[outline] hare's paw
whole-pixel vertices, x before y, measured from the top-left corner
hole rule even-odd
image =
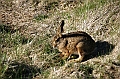
[[[83,60],[76,58],[78,59],[72,59],[67,62],[72,62],[70,63],[75,62],[81,62]]]

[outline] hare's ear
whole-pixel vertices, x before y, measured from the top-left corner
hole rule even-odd
[[[63,31],[64,33],[63,25],[64,27],[64,20],[62,20],[60,25],[57,31],[57,33],[61,38]]]
[[[64,25],[64,20],[62,20],[61,23],[60,28],[60,32],[63,33],[64,31],[63,27]]]

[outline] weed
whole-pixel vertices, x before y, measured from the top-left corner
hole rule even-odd
[[[37,21],[43,20],[49,17],[47,16],[49,15],[40,14],[39,15],[34,17],[36,20]]]

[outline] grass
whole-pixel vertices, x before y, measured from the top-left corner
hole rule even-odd
[[[45,79],[49,77],[50,71],[48,70],[45,71],[41,74],[45,77],[43,78]]]
[[[119,61],[120,63],[120,53],[117,57],[117,58]]]
[[[12,29],[12,27],[4,25],[0,25],[0,43],[2,47],[14,47],[20,44],[23,44],[21,45],[26,44],[32,39],[28,38],[27,38],[23,35],[18,32],[20,31],[14,31],[16,30]]]
[[[71,16],[70,12],[61,12],[63,13],[59,13],[63,16],[64,16],[65,19],[70,19],[71,17]]]
[[[12,3],[10,3],[14,0],[6,0],[1,4],[5,4],[2,6],[7,6],[12,7]]]
[[[93,71],[93,67],[87,64],[88,65],[80,65],[78,72],[79,71],[84,71],[84,74],[89,75],[90,73],[91,75]]]
[[[24,77],[25,76],[21,73],[28,71],[26,69],[30,70],[33,69],[33,71],[29,71],[30,73],[31,74],[36,74],[34,71],[40,74],[44,79],[49,77],[50,71],[49,69],[52,67],[58,67],[58,68],[64,65],[65,64],[64,60],[61,60],[58,54],[58,50],[53,49],[50,44],[50,40],[51,36],[50,35],[45,33],[37,36],[37,38],[30,38],[23,35],[18,31],[11,31],[14,29],[10,28],[9,27],[11,26],[0,25],[0,43],[2,51],[0,49],[0,78],[8,72],[10,68],[7,68],[11,66],[12,67],[17,66],[10,63],[12,62],[8,62],[14,60],[18,61],[17,71],[16,68],[12,68],[10,72],[14,74],[11,74],[6,77],[10,77],[11,75],[15,74],[16,79],[23,79]],[[88,16],[87,15],[86,13],[91,10],[95,9],[95,10],[102,6],[106,4],[109,0],[90,0],[82,6],[75,8],[70,11],[63,12],[61,13],[59,12],[56,14],[60,15],[66,19],[71,21],[72,17],[80,17],[84,15],[85,18],[84,19]],[[92,79],[92,78],[91,74],[94,72],[92,71],[98,69],[98,73],[99,71],[101,73],[101,78],[103,78],[102,76],[105,76],[105,69],[101,63],[98,63],[95,65],[90,66],[90,64],[85,65],[81,65],[80,64],[78,72],[79,71],[85,72],[84,73],[88,79]],[[37,16],[33,18],[37,20],[35,21],[43,21],[46,19],[48,19],[54,16],[51,12],[51,15],[49,16],[46,14],[40,14]],[[46,7],[47,10],[51,10],[54,9],[53,11],[55,11],[55,9],[54,8],[59,4],[57,3],[49,3]],[[119,26],[113,25],[113,29],[109,32],[111,36],[115,34],[119,30]],[[43,73],[35,71],[34,68],[30,66],[32,65],[40,67],[37,69],[37,70],[41,69]],[[75,27],[71,27],[70,30],[76,30],[76,28]],[[120,60],[120,55],[118,55],[117,59]],[[30,44],[32,40],[33,42],[34,43]],[[27,77],[31,77],[29,74]],[[110,63],[108,60],[107,63]],[[6,48],[10,48],[10,50],[8,49]],[[41,63],[42,61],[42,64],[38,64]],[[74,16],[71,15],[74,14]],[[113,21],[112,21],[113,23],[115,22]],[[23,70],[25,69],[26,71]],[[28,47],[27,45],[28,43]],[[35,75],[31,75],[33,76]],[[50,6],[51,5],[53,6]],[[9,59],[10,57],[10,60]]]
[[[31,79],[33,75],[34,76],[36,73],[40,73],[40,69],[36,68],[35,66],[31,66],[26,64],[22,62],[23,63],[19,63],[15,61],[13,62],[11,62],[8,66],[8,67],[3,76],[4,79],[9,79],[7,78],[12,79],[29,79],[27,78]],[[26,74],[26,72],[27,72],[27,73]]]
[[[117,33],[119,33],[119,30],[120,26],[118,25],[111,25],[111,29],[109,33],[109,34],[113,36],[114,35]]]
[[[44,19],[48,18],[48,15],[40,14],[38,16],[34,17],[36,21],[44,20]]]
[[[102,6],[106,3],[107,3],[108,0],[90,0],[82,6],[76,8],[74,11],[77,17],[78,16],[83,16],[83,14],[85,18],[86,17],[86,13],[91,10],[93,9],[97,9]]]
[[[30,43],[28,42],[32,39],[31,38],[27,38],[23,35],[18,32],[19,31],[13,32],[13,29],[9,26],[4,25],[0,25],[0,75],[1,79],[5,74],[7,70],[8,72],[8,69],[10,62],[8,62],[12,60],[9,60],[9,55],[10,57],[16,58],[16,60],[17,60],[21,59],[21,56],[20,56],[22,52],[20,54],[17,50],[19,46],[24,45],[28,43]],[[10,55],[10,53],[11,53],[13,52],[11,51],[16,51],[16,53],[12,54],[11,55],[11,57]]]
[[[1,34],[0,42],[2,46],[2,48],[4,48],[7,50],[2,51],[0,57],[1,55],[0,68],[1,73],[0,75],[3,76],[7,75],[6,78],[10,77],[11,75],[11,78],[21,79],[25,78],[23,74],[21,73],[24,72],[25,72],[23,68],[24,67],[20,67],[25,64],[23,63],[25,62],[27,66],[28,63],[28,65],[33,63],[33,58],[35,57],[30,58],[31,53],[39,56],[36,57],[41,61],[38,62],[45,61],[44,66],[43,64],[41,71],[42,69],[43,74],[41,75],[44,76],[46,79],[47,75],[49,75],[48,71],[46,71],[47,68],[55,66],[60,66],[64,64],[64,61],[59,59],[56,54],[59,51],[57,50],[52,49],[52,47],[51,47],[49,39],[51,37],[47,34],[46,34],[42,36],[38,36],[32,44],[31,46],[30,44],[28,48],[26,45],[29,44],[32,40],[33,42],[34,38],[33,39],[29,38],[25,38],[24,36],[17,32],[13,33],[9,33],[6,32],[2,33]],[[10,65],[8,65],[12,63],[10,62],[8,62],[10,61],[11,61],[14,60],[19,62],[24,62],[20,64],[20,66],[18,66],[18,70],[17,70],[14,68],[13,68],[10,70],[11,69],[7,67],[10,67]],[[5,61],[10,63],[9,64],[5,64],[4,63],[3,65],[4,61],[4,60],[8,58],[9,56],[12,57],[12,60],[11,59],[10,57],[10,60],[9,61],[8,60]],[[13,50],[8,50],[5,48],[10,48]],[[8,72],[11,72],[11,74],[8,74]],[[13,65],[11,65],[13,67],[15,66]],[[56,56],[55,58],[55,54]],[[25,45],[25,48],[24,46]],[[57,63],[54,63],[55,62]],[[26,70],[26,67],[25,68]],[[12,76],[13,75],[15,76]],[[29,78],[29,75],[28,76]]]
[[[31,40],[22,35],[18,33],[13,34],[7,33],[1,33],[0,38],[0,43],[2,43],[2,47],[14,47],[20,44],[25,44],[29,42]]]
[[[6,54],[5,54],[1,52],[0,53],[0,78],[2,78],[4,74],[8,67],[8,66],[9,65],[4,63],[6,59]]]
[[[45,10],[49,10],[47,11],[51,10],[56,9],[57,6],[58,8],[58,2],[57,1],[53,1],[52,3],[52,1],[48,1],[46,7],[45,5]]]

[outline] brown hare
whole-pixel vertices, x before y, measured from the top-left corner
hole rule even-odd
[[[57,47],[60,52],[61,52],[60,56],[64,59],[66,59],[70,57],[72,53],[73,54],[78,54],[79,56],[78,58],[69,60],[71,62],[81,62],[83,59],[85,55],[92,53],[93,49],[94,51],[95,46],[95,42],[91,37],[91,36],[86,33],[81,31],[73,32],[65,34],[61,34],[64,32],[63,25],[64,27],[64,20],[62,20],[61,23],[60,27],[58,29],[56,34],[53,38],[52,42],[53,48],[56,47]]]

